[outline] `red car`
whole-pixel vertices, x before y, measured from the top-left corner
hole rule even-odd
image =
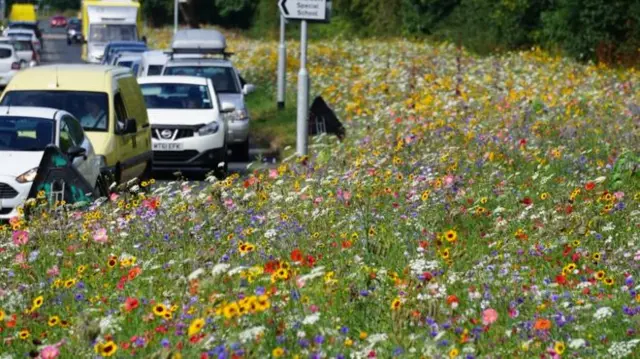
[[[63,16],[53,16],[50,21],[50,25],[52,28],[55,27],[66,27],[67,25],[67,19]]]

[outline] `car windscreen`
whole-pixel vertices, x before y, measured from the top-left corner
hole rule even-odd
[[[11,49],[5,48],[0,48],[0,59],[6,59],[12,56],[13,51]]]
[[[148,76],[160,75],[162,72],[163,66],[161,65],[149,65],[147,73]]]
[[[2,116],[0,119],[0,151],[43,151],[47,145],[54,143],[55,126],[55,122],[50,119],[18,116]]]
[[[125,67],[130,68],[131,68],[132,64],[132,61],[119,61],[117,64],[117,66]]]
[[[208,87],[204,85],[168,83],[152,83],[150,84],[142,84],[140,85],[145,101],[147,109],[212,109],[213,105],[209,94]]]
[[[11,91],[7,92],[0,105],[5,106],[33,106],[46,107],[60,109],[67,111],[79,119],[81,124],[85,131],[94,132],[106,132],[108,128],[109,111],[107,94],[102,92],[64,91],[32,90],[27,90],[23,91]]]
[[[171,75],[194,76],[210,78],[217,93],[226,93],[237,94],[241,92],[237,84],[235,72],[232,67],[212,66],[175,65],[166,67],[164,71],[164,75]]]
[[[137,37],[136,28],[135,24],[126,25],[120,24],[91,24],[89,31],[89,41],[94,42],[124,41],[135,41]]]

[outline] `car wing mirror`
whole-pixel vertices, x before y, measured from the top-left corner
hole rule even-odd
[[[124,121],[124,127],[119,131],[123,134],[129,134],[136,133],[137,131],[137,123],[135,119],[133,118],[129,118]]]
[[[85,160],[86,158],[86,149],[82,147],[78,146],[73,146],[68,149],[67,154],[70,160],[74,161],[73,160],[78,157],[84,157]]]
[[[221,113],[230,113],[235,111],[235,105],[231,103],[227,102],[223,102],[221,105]]]
[[[246,95],[247,95],[255,91],[256,90],[256,86],[252,84],[245,84],[243,87],[243,94]]]

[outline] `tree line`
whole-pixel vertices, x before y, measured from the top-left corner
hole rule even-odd
[[[552,50],[559,50],[577,59],[602,61],[610,63],[637,65],[640,54],[640,0],[332,0],[332,23],[312,27],[311,33],[316,36],[377,37],[405,36],[418,38],[423,37],[460,43],[470,50],[483,53],[505,50],[515,50],[539,46]],[[180,21],[196,27],[206,24],[214,24],[226,27],[245,29],[259,36],[277,36],[278,26],[278,15],[277,0],[189,0],[180,6]],[[150,26],[161,26],[173,23],[173,0],[141,0],[143,13]],[[67,8],[79,4],[79,0],[49,0],[53,7]]]

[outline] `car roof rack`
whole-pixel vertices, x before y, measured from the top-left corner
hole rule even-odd
[[[226,51],[226,40],[223,34],[216,30],[210,29],[184,29],[178,31],[174,36],[171,43],[171,49],[166,53],[173,59],[175,54],[188,54],[201,55],[209,57],[217,56],[221,56],[226,59],[234,54]]]

